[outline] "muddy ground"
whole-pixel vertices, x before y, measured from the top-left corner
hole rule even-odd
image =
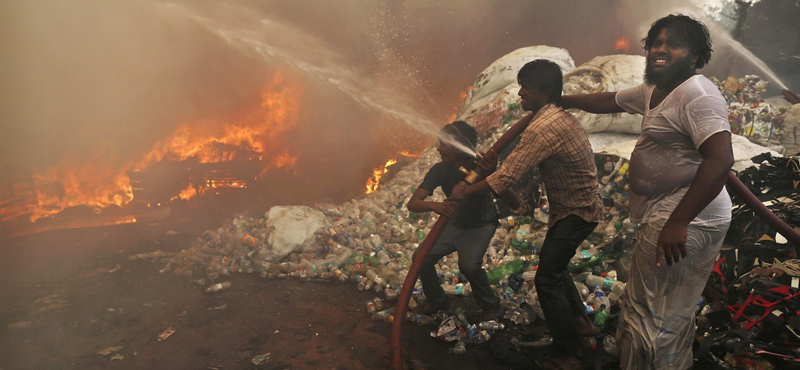
[[[185,212],[174,212],[166,219],[153,222],[49,231],[21,236],[1,235],[0,244],[0,370],[56,369],[386,369],[390,367],[390,324],[371,321],[364,304],[376,293],[358,291],[354,283],[265,279],[256,275],[238,274],[229,277],[233,287],[216,293],[207,293],[188,276],[159,272],[165,263],[127,260],[130,255],[158,250],[178,252],[204,231],[225,224],[227,220],[212,211],[189,210]],[[454,343],[442,342],[429,336],[434,327],[421,327],[406,323],[403,338],[406,367],[412,369],[501,369],[536,368],[529,355],[514,352],[509,339],[523,330],[516,326],[499,333],[487,344],[469,346],[466,355],[447,354]],[[475,308],[472,298],[453,298],[453,305],[473,312]],[[268,359],[259,364],[253,362],[254,357],[268,353]],[[175,333],[160,341],[159,334],[170,328]]]

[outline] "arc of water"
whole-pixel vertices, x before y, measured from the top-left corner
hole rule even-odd
[[[244,53],[255,55],[267,62],[289,64],[305,75],[339,90],[361,106],[400,121],[422,134],[436,138],[440,129],[433,121],[412,109],[410,102],[400,94],[376,83],[366,77],[360,75],[352,68],[340,61],[341,57],[315,38],[289,26],[269,19],[262,19],[258,21],[244,22],[238,19],[236,25],[225,24],[221,19],[214,19],[200,14],[184,5],[170,4],[164,6],[165,10],[175,11],[191,19],[222,39],[229,45]],[[450,144],[468,153],[474,154],[474,150],[455,141],[444,138]],[[248,19],[251,15],[241,9],[231,8],[237,18]],[[293,42],[281,45],[279,40],[287,36],[292,34]]]

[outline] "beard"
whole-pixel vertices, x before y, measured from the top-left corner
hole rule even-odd
[[[661,71],[654,71],[651,60],[648,56],[645,72],[645,80],[647,84],[662,88],[667,88],[673,85],[677,82],[685,79],[694,74],[694,63],[688,55],[687,56],[674,60],[670,66]]]

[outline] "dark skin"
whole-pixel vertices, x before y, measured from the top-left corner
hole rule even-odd
[[[424,189],[418,188],[409,200],[407,204],[407,209],[413,212],[420,213],[433,211],[439,215],[447,217],[451,219],[455,217],[458,206],[458,201],[449,198],[442,202],[434,202],[425,200],[431,193]],[[437,151],[439,152],[443,162],[449,162],[453,163],[457,166],[470,167],[472,164],[472,159],[468,156],[462,154],[450,145],[440,142]]]
[[[523,119],[532,119],[535,114],[551,101],[547,100],[550,95],[550,91],[540,91],[534,88],[521,85],[518,94],[521,99],[521,105],[524,110],[532,112]],[[463,181],[456,185],[453,190],[451,197],[455,199],[462,199],[467,196],[491,192],[494,191],[484,179],[474,184],[469,185]],[[485,153],[478,153],[476,165],[481,174],[484,178],[493,172],[497,166],[498,153],[491,150]],[[524,211],[521,209],[516,212]]]
[[[658,237],[656,255],[656,262],[660,265],[662,255],[669,266],[686,256],[687,229],[690,222],[717,196],[724,186],[734,160],[731,144],[731,134],[727,132],[719,132],[708,138],[698,149],[703,159],[687,192],[667,221]],[[576,108],[593,113],[615,113],[624,111],[615,101],[616,92],[562,96],[562,104],[564,108]],[[662,29],[661,42],[656,42],[648,52],[648,64],[657,56],[665,56],[668,62],[686,56],[696,62],[697,57],[679,43],[669,42],[670,35]],[[651,107],[657,106],[678,86],[689,77],[676,80],[667,86],[656,86],[650,102]],[[687,73],[688,77],[695,74],[694,66]]]
[[[783,95],[788,102],[792,104],[800,104],[800,95],[797,94],[787,89],[781,90]]]

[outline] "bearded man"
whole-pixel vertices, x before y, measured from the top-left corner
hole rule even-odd
[[[645,83],[619,92],[563,96],[563,108],[576,108],[595,113],[625,112],[643,114],[641,135],[631,156],[629,171],[631,220],[639,223],[629,281],[620,305],[621,311],[617,334],[621,369],[687,369],[693,366],[692,346],[695,326],[695,308],[720,249],[731,220],[731,201],[724,187],[733,159],[726,103],[715,84],[695,71],[708,63],[712,51],[709,31],[703,23],[684,15],[670,15],[654,22],[643,42],[646,55]]]

